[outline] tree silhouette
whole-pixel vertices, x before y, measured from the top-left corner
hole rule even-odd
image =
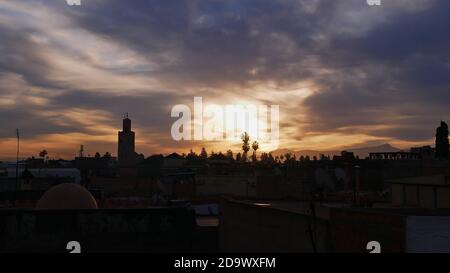
[[[236,161],[239,162],[242,160],[242,156],[241,153],[238,153],[236,156]]]
[[[200,158],[205,160],[209,157],[208,156],[206,149],[203,147],[200,154]]]
[[[259,143],[256,141],[255,140],[252,144],[253,153],[252,157],[252,161],[255,162],[257,161],[257,158],[256,153],[259,148]]]
[[[228,150],[226,154],[227,159],[232,160],[234,160],[233,152],[230,150]]]
[[[47,150],[43,149],[45,150],[42,150],[39,154],[40,158],[41,157],[44,161],[45,159],[48,154]]]
[[[246,161],[248,153],[249,149],[250,151],[250,146],[249,141],[250,143],[250,137],[246,131],[241,137],[243,143],[242,147],[243,153],[243,160]]]
[[[274,164],[275,162],[275,160],[271,153],[262,153],[260,159],[261,163],[263,163],[265,165],[270,166]]]
[[[441,126],[437,128],[436,133],[436,157],[439,159],[449,159],[449,141],[448,136],[449,138],[449,132],[448,125],[443,121],[441,121]]]
[[[273,156],[272,153],[269,153],[268,160],[270,161],[268,162],[272,164],[276,161],[275,160]]]
[[[188,160],[194,160],[198,158],[198,155],[191,149],[189,153],[186,157]]]
[[[289,162],[292,158],[292,153],[287,153],[284,155],[285,161],[285,162]]]
[[[268,163],[269,159],[269,157],[267,153],[262,153],[261,156],[261,162],[266,163]]]

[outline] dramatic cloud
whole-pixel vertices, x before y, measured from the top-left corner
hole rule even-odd
[[[45,146],[64,156],[73,156],[79,144],[85,144],[88,149],[115,152],[115,141],[122,114],[129,111],[138,134],[138,150],[146,154],[178,150],[183,152],[203,145],[216,150],[223,149],[224,143],[175,143],[170,137],[170,108],[179,103],[191,104],[194,96],[201,96],[210,103],[244,103],[279,104],[281,111],[281,146],[286,148],[328,150],[346,146],[387,142],[404,147],[431,143],[435,128],[441,119],[450,120],[450,112],[447,105],[450,97],[450,3],[446,0],[385,0],[381,7],[369,7],[365,0],[226,0],[168,0],[160,1],[86,0],[81,7],[70,7],[62,0],[40,0],[18,1],[0,0],[0,142],[5,158],[15,153],[11,149],[15,128],[20,127],[26,139],[24,154],[30,155]]]

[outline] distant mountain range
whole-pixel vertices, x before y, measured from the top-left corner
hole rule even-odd
[[[321,154],[332,156],[336,155],[340,155],[343,150],[350,152],[352,152],[357,156],[363,158],[368,157],[369,153],[384,152],[396,152],[401,150],[389,144],[383,144],[383,145],[368,147],[364,147],[346,148],[342,150],[336,151],[326,151],[304,150],[300,150],[280,149],[273,151],[271,155],[276,156],[284,155],[287,153],[295,154],[298,159],[301,156],[307,156],[311,157],[317,156],[319,159]]]

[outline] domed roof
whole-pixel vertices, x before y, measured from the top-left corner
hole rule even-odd
[[[83,187],[77,184],[71,183],[64,183],[53,187],[48,190],[40,199],[37,204],[36,209],[44,210],[63,209],[98,209],[96,201],[89,191]]]

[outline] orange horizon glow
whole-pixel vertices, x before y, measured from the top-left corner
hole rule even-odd
[[[2,33],[0,67],[0,159],[13,160],[16,156],[15,129],[19,128],[21,133],[20,158],[36,157],[41,150],[47,150],[50,158],[70,159],[78,155],[80,144],[85,146],[85,155],[93,156],[96,152],[117,155],[117,133],[121,128],[121,113],[130,112],[136,137],[136,152],[144,155],[199,152],[203,146],[210,152],[241,151],[240,141],[174,141],[171,135],[171,108],[179,104],[191,105],[195,97],[204,97],[204,105],[280,105],[280,133],[278,149],[297,151],[312,150],[320,152],[346,150],[358,147],[372,147],[387,143],[400,149],[429,145],[434,146],[435,129],[441,120],[450,120],[448,108],[448,64],[445,59],[446,32],[426,16],[428,11],[440,11],[442,7],[432,1],[403,1],[399,4],[387,3],[379,10],[338,0],[327,8],[318,1],[288,1],[276,4],[275,11],[270,3],[262,0],[257,13],[251,4],[239,1],[233,4],[209,3],[190,2],[176,11],[164,1],[147,4],[128,5],[126,1],[116,1],[113,6],[101,0],[74,10],[62,2],[29,1],[0,1],[0,27]],[[421,38],[420,26],[406,26],[398,18],[415,15],[437,31],[429,42]],[[373,41],[386,41],[386,45],[400,45],[384,48],[374,47]],[[147,18],[150,13],[157,22],[150,27],[141,18]],[[424,43],[436,41],[443,46],[414,44],[415,39]],[[396,31],[410,35],[405,44]],[[273,151],[270,147],[261,147],[259,153]],[[317,23],[314,18],[320,18],[331,24]],[[253,142],[255,132],[249,132]],[[160,18],[173,18],[167,21]]]
[[[97,151],[102,155],[108,152],[113,156],[117,156],[117,135],[88,136],[84,134],[75,133],[71,134],[59,134],[47,135],[34,139],[20,139],[20,159],[25,159],[33,156],[38,157],[40,151],[45,150],[49,151],[48,157],[52,159],[63,159],[70,160],[77,156],[79,151],[80,145],[84,145],[84,155],[93,157]],[[137,134],[136,141],[136,152],[144,154],[146,157],[157,154],[167,155],[173,153],[183,154],[188,154],[192,148],[198,155],[203,147],[207,150],[209,155],[212,152],[218,153],[221,152],[225,154],[228,150],[232,150],[234,154],[242,151],[240,147],[241,142],[213,141],[195,141],[183,143],[185,147],[162,147],[155,144],[149,144],[143,140],[143,136]],[[307,137],[297,145],[280,145],[278,150],[301,151],[334,152],[338,152],[342,150],[347,150],[350,146],[368,148],[374,146],[363,146],[368,137],[363,135],[353,137],[345,135],[341,136],[334,134],[328,136],[312,137]],[[2,148],[2,153],[1,160],[14,160],[16,156],[16,150],[17,140],[14,138],[0,139],[0,145]],[[387,143],[397,148],[407,150],[412,147],[416,147],[429,145],[433,146],[431,140],[427,142],[399,142],[395,141],[389,142],[385,139],[381,139],[380,143]],[[340,139],[339,143],[335,143],[327,142],[331,139]],[[258,150],[257,153],[268,152],[274,152],[270,150]]]

